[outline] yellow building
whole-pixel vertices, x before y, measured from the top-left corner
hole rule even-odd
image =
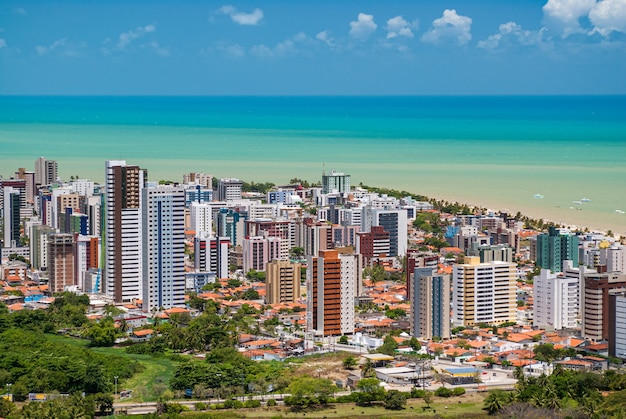
[[[300,297],[300,289],[301,265],[298,263],[294,263],[284,260],[273,260],[266,265],[266,303],[272,305],[272,304],[289,303],[297,302]]]
[[[516,320],[516,267],[515,263],[496,261],[481,264],[479,257],[466,257],[464,264],[455,265],[453,269],[453,321],[454,325],[472,326],[484,323],[495,325]]]

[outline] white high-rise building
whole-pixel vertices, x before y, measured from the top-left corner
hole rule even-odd
[[[241,200],[242,196],[242,188],[243,182],[238,179],[234,178],[223,178],[219,180],[218,187],[218,200],[225,201]]]
[[[212,210],[213,208],[211,204],[207,203],[191,202],[190,207],[190,224],[191,230],[194,230],[196,237],[208,237],[212,235],[212,216],[213,218]]]
[[[146,172],[137,166],[128,166],[125,161],[106,161],[105,166],[106,193],[105,234],[105,293],[114,298],[116,302],[129,302],[135,299],[141,299],[143,295],[142,288],[142,229],[140,192],[144,185]]]
[[[142,189],[141,209],[143,227],[142,231],[143,275],[143,310],[149,312],[154,308],[158,309],[162,307],[166,309],[184,305],[185,279],[185,243],[185,228],[184,224],[185,198],[184,187],[151,187]]]
[[[458,325],[473,326],[483,323],[492,324],[498,324],[516,321],[516,263],[497,261],[486,263],[480,263],[480,257],[465,257],[465,264],[458,264],[453,267],[453,323]]]
[[[534,277],[533,285],[534,311],[534,324],[540,328],[547,328],[556,330],[576,328],[580,310],[580,280],[575,277],[568,277],[551,273],[549,269],[542,269],[539,276]]]

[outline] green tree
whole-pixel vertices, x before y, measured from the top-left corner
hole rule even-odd
[[[343,362],[343,367],[349,370],[352,370],[357,365],[357,361],[355,357],[351,356],[346,357]]]
[[[487,411],[489,414],[493,415],[499,412],[508,402],[508,396],[501,390],[496,390],[491,392],[484,400],[483,409]]]
[[[413,349],[413,351],[417,352],[421,350],[421,345],[418,339],[414,337],[413,337],[408,341],[408,345]]]
[[[406,404],[406,398],[404,394],[397,390],[391,390],[387,392],[384,401],[385,409],[394,410],[401,410],[405,408]]]
[[[347,345],[349,342],[348,336],[344,335],[342,335],[337,343]]]
[[[380,380],[373,378],[362,378],[357,384],[357,388],[356,401],[358,405],[363,406],[367,406],[371,405],[375,401],[380,401],[384,400],[386,392],[381,386]]]
[[[384,340],[382,346],[377,349],[377,352],[380,353],[386,354],[391,356],[394,355],[395,351],[399,346],[395,339],[391,335],[387,335]]]

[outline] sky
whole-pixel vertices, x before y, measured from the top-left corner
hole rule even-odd
[[[0,5],[0,95],[483,95],[626,94],[626,0],[403,0],[315,0],[198,1],[184,0],[1,0]]]

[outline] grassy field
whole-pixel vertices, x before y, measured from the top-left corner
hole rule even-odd
[[[242,409],[237,412],[245,418],[303,418],[361,418],[379,418],[401,418],[430,417],[453,418],[463,417],[469,419],[487,418],[489,416],[482,410],[483,400],[483,395],[472,394],[459,397],[444,398],[435,398],[430,410],[422,410],[427,405],[420,399],[409,399],[404,410],[396,411],[386,410],[383,406],[361,407],[352,403],[346,404],[335,404],[331,408],[301,412],[292,412],[289,408],[275,407],[267,409]]]
[[[118,391],[125,390],[133,390],[133,398],[126,401],[156,401],[157,395],[163,390],[167,388],[170,380],[173,376],[176,368],[176,363],[167,358],[154,358],[148,355],[128,354],[123,348],[117,347],[99,347],[90,349],[97,353],[121,356],[133,360],[137,361],[143,366],[143,370],[127,380],[118,382]],[[88,347],[88,340],[87,340],[51,334],[47,336],[50,341],[84,347]]]

